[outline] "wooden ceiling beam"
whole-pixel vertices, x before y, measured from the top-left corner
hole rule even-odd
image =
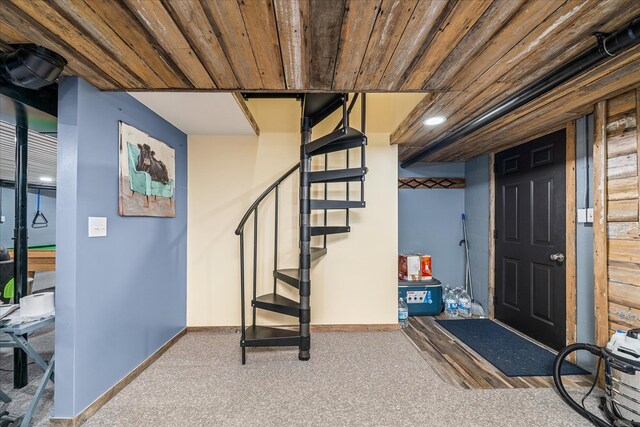
[[[93,85],[102,89],[114,89],[118,87],[118,84],[106,74],[99,69],[89,60],[74,50],[69,46],[30,17],[7,2],[0,9],[0,27],[12,28],[14,32],[21,35],[19,39],[41,45],[63,56],[68,62],[66,69],[73,69],[86,80]]]
[[[470,30],[489,7],[493,0],[477,0],[475,1],[459,1],[451,11],[444,23],[431,41],[426,49],[415,63],[402,84],[402,89],[406,90],[412,87],[424,87],[432,75],[440,65],[465,35]]]
[[[422,111],[421,119],[409,127],[409,132],[401,134],[394,132],[392,136],[392,143],[402,143],[411,140],[414,146],[427,144],[447,132],[451,131],[461,124],[489,109],[525,85],[500,80],[506,73],[518,64],[525,63],[533,73],[537,67],[536,62],[530,62],[526,59],[547,43],[556,43],[560,40],[570,45],[576,43],[584,37],[584,33],[580,33],[567,31],[572,22],[581,22],[581,16],[597,5],[598,0],[589,0],[584,2],[570,1],[559,7],[551,2],[539,4],[548,8],[537,9],[535,4],[523,9],[500,34],[510,34],[510,43],[503,48],[501,57],[492,63],[486,60],[484,53],[477,58],[477,63],[489,66],[485,71],[476,68],[473,72],[468,67],[461,72],[452,88],[462,90],[463,96],[454,96],[450,94],[444,96],[427,110]],[[438,114],[448,118],[447,122],[441,126],[430,128],[423,126],[422,122],[426,117]],[[513,36],[514,25],[521,29],[523,37],[518,43]],[[476,81],[470,81],[468,75],[478,75]],[[533,12],[538,20],[537,26],[531,18]],[[556,59],[552,65],[557,68],[560,64]],[[491,57],[498,52],[485,52]],[[464,86],[460,82],[466,80],[469,86]],[[402,157],[410,155],[403,150]],[[498,34],[495,39],[502,39]]]
[[[124,0],[124,2],[147,30],[178,66],[194,87],[205,89],[214,89],[216,85],[187,40],[165,7],[159,1],[131,0]]]
[[[520,64],[526,64],[528,73],[516,82],[505,81],[501,79],[486,86],[480,93],[467,97],[467,103],[461,106],[450,116],[447,124],[442,130],[448,131],[472,117],[478,116],[514,94],[523,87],[542,77],[550,68],[554,68],[569,59],[563,56],[563,52],[576,45],[597,30],[612,31],[616,30],[629,21],[628,15],[620,14],[618,7],[636,15],[640,15],[640,3],[629,1],[610,1],[586,3],[586,8],[582,8],[579,17],[561,25],[556,25],[557,34],[552,33],[555,37],[551,39],[542,39],[536,34],[540,32],[538,28],[533,32],[535,44],[539,47]],[[425,142],[436,139],[440,131],[422,129],[423,137],[415,139],[411,147],[401,148],[399,155],[401,159],[406,159],[423,147]],[[543,59],[538,54],[548,50],[552,51],[547,56],[555,54],[556,58],[553,63],[551,57]],[[583,43],[584,49],[593,46],[594,39],[590,38],[591,43]],[[596,17],[600,17],[607,23],[603,26]],[[546,65],[539,67],[534,66],[538,63]],[[473,135],[480,135],[481,129]],[[579,85],[575,80],[572,84]],[[512,70],[520,67],[516,65]],[[423,144],[416,144],[419,140]],[[476,83],[479,87],[483,85]]]
[[[0,38],[4,43],[9,45],[14,44],[29,43],[30,41],[27,37],[15,28],[5,21],[0,26]]]
[[[202,6],[235,74],[241,88],[246,89],[263,89],[264,87],[251,44],[239,6],[237,1],[202,0]]]
[[[310,24],[311,34],[310,39],[311,47],[309,88],[313,90],[332,88],[344,13],[345,4],[345,0],[310,0]]]
[[[528,0],[495,0],[476,23],[441,63],[426,83],[425,88],[443,90],[449,88],[454,77],[456,76],[488,46],[497,33],[503,30]]]
[[[590,48],[595,44],[595,37],[591,36],[597,32],[610,33],[614,32],[629,22],[629,16],[640,16],[640,2],[633,0],[609,0],[599,2],[589,9],[562,32],[555,41],[548,41],[525,60],[517,64],[500,78],[500,82],[508,82],[515,86],[527,85],[537,80],[555,69],[557,65],[565,63],[576,57]],[[512,94],[514,90],[502,96],[507,97]],[[625,13],[620,13],[620,10],[625,10]]]
[[[589,8],[568,26],[558,33],[556,38],[544,40],[525,60],[516,64],[509,70],[495,83],[500,88],[488,88],[477,96],[475,100],[461,110],[461,114],[469,114],[473,111],[480,113],[484,112],[513,95],[522,87],[530,84],[541,78],[562,64],[576,57],[595,44],[595,38],[590,35],[597,31],[613,32],[629,21],[628,16],[621,14],[613,6],[612,1],[619,7],[623,7],[631,13],[640,14],[640,3],[635,0],[607,0],[599,1]],[[481,97],[491,100],[489,102],[479,103]],[[600,22],[606,22],[604,27]]]
[[[148,67],[152,69],[170,89],[189,88],[193,86],[167,53],[159,45],[148,31],[140,23],[132,11],[119,1],[109,0],[71,0],[75,3],[79,1],[83,3],[85,8],[92,10],[94,14],[113,30],[129,47],[134,52],[144,60]]]
[[[444,17],[448,15],[450,9],[455,3],[455,1],[440,0],[419,0],[407,25],[380,80],[376,86],[391,91],[399,90],[402,83],[402,79],[406,70],[410,69],[413,59],[417,57],[433,37]]]
[[[381,0],[371,0],[358,4],[359,0],[347,0],[338,48],[337,59],[332,86],[335,91],[350,91],[354,88],[362,62],[372,35],[372,32],[380,11]]]
[[[27,1],[7,0],[3,5],[3,9],[8,8],[21,12],[30,20],[29,25],[33,27],[36,22],[40,27],[35,42],[44,46],[52,43],[59,46],[69,46],[56,52],[62,54],[68,61],[70,57],[80,55],[90,61],[89,67],[98,69],[121,87],[143,87],[142,81],[137,77],[114,61],[112,56],[94,43],[89,37],[77,29],[74,24],[70,22],[53,8],[50,3],[40,0]],[[42,29],[47,30],[44,35]]]
[[[529,0],[518,12],[488,44],[480,55],[475,58],[459,73],[451,84],[451,90],[465,90],[483,76],[487,76],[492,72],[494,67],[508,69],[506,62],[511,55],[517,54],[516,46],[531,37],[538,28],[543,28],[555,21],[554,16],[558,17],[565,13],[570,13],[561,7],[566,7],[566,3],[552,2],[544,0]]]
[[[232,94],[236,102],[240,108],[245,117],[249,123],[253,130],[256,135],[260,135],[260,130],[258,125],[253,115],[248,107],[246,102],[242,95],[238,92],[233,92]]]
[[[310,47],[310,7],[309,0],[274,0],[274,4],[283,68],[285,75],[286,88],[290,90],[303,90],[309,87]]]
[[[271,0],[240,0],[239,3],[241,13],[257,65],[261,75],[262,87],[268,87],[278,89],[284,89],[286,84],[284,75],[280,44],[279,43],[278,32],[274,7]]]
[[[491,78],[495,81],[499,79],[507,68],[507,65],[502,63],[521,41],[532,35],[535,29],[541,26],[546,21],[552,21],[551,16],[560,16],[564,10],[560,10],[557,3],[544,0],[539,0],[526,4],[496,35],[486,48],[456,75],[449,85],[452,92],[444,96],[432,105],[415,112],[415,116],[423,119],[402,127],[407,131],[402,132],[394,131],[391,136],[392,144],[403,144],[412,140],[412,145],[416,145],[424,139],[433,139],[437,133],[448,131],[458,124],[455,114],[463,105],[471,99],[473,94],[481,92],[484,87],[475,87],[475,83],[484,76],[484,80]],[[448,118],[447,122],[436,129],[426,129],[422,124],[422,120],[432,114],[441,114]],[[460,116],[465,120],[469,116]],[[469,90],[473,83],[473,88]]]
[[[479,132],[464,138],[457,143],[429,156],[428,161],[441,161],[445,159],[465,160],[487,151],[501,150],[513,145],[531,139],[528,135],[559,126],[568,119],[572,120],[590,112],[596,102],[640,85],[640,45],[631,50],[619,55],[584,75],[565,84],[542,97],[491,124]]]
[[[220,43],[209,21],[199,0],[164,0],[164,3],[191,46],[194,50],[218,88],[231,89],[236,89],[240,87],[234,72]]]
[[[355,84],[360,90],[366,90],[377,87],[409,22],[418,3],[418,0],[409,0],[402,2],[391,0],[383,0],[380,7],[380,11],[367,46],[365,55],[361,63]]]
[[[92,9],[86,3],[75,0],[53,0],[48,2],[63,16],[76,27],[93,40],[95,44],[100,45],[105,52],[109,52],[111,57],[115,57],[119,65],[148,85],[153,88],[166,88],[170,86],[138,55],[137,51],[133,49]]]

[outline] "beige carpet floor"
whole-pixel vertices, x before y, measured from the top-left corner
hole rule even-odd
[[[295,349],[253,349],[248,351],[248,365],[240,365],[239,335],[203,332],[188,334],[86,422],[85,426],[283,426],[401,426],[422,425],[445,426],[585,426],[590,425],[565,405],[552,389],[488,390],[461,390],[442,381],[419,354],[407,338],[400,331],[374,333],[317,333],[312,336],[312,360],[300,363]]]

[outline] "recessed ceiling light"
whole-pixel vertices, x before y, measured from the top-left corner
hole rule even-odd
[[[441,124],[445,122],[446,118],[443,116],[434,116],[427,118],[424,122],[424,124],[428,126],[433,126]]]
[[[39,177],[40,181],[45,182],[53,182],[53,178],[45,176]]]

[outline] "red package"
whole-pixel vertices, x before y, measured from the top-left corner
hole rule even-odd
[[[420,255],[420,280],[432,280],[433,276],[432,275],[432,257],[429,255]]]

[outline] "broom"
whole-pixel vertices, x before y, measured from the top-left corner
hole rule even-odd
[[[469,247],[467,233],[466,220],[465,213],[462,214],[463,240],[458,244],[462,245],[464,242],[466,263],[465,268],[466,269],[465,276],[465,289],[471,298],[472,303],[471,306],[471,314],[476,315],[482,317],[486,317],[486,315],[482,305],[475,300],[473,289],[471,269],[470,266]]]

